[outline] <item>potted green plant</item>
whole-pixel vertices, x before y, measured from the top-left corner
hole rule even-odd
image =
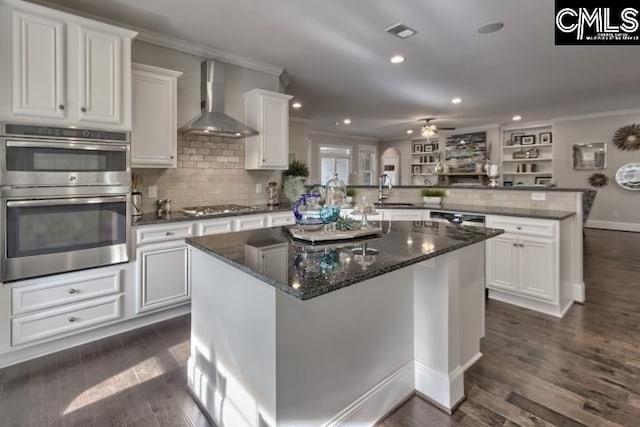
[[[353,198],[355,197],[356,193],[355,189],[351,188],[347,188],[346,193],[346,202],[350,204],[353,202]]]
[[[445,191],[441,189],[425,188],[421,190],[422,199],[425,205],[440,206],[442,202],[442,198],[445,196]]]
[[[303,161],[294,160],[289,164],[289,168],[284,173],[285,180],[284,181],[284,193],[286,198],[293,204],[305,191],[305,187],[304,182],[309,175],[309,171],[308,167]]]

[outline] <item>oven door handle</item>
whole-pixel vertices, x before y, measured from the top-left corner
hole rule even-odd
[[[6,206],[9,207],[38,207],[51,206],[68,205],[91,204],[96,204],[118,202],[126,202],[128,196],[113,196],[109,197],[76,198],[60,199],[32,200],[11,201],[7,201]]]
[[[6,141],[6,147],[36,148],[54,148],[78,150],[103,151],[113,151],[122,152],[128,150],[126,145],[101,144],[75,143],[53,142],[14,141]]]

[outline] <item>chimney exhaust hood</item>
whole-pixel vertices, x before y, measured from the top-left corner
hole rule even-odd
[[[206,60],[201,63],[201,107],[202,111],[200,115],[188,122],[179,129],[179,133],[193,133],[209,135],[215,135],[236,138],[258,135],[257,131],[225,114],[224,111],[224,69],[222,64],[217,64],[212,60]]]

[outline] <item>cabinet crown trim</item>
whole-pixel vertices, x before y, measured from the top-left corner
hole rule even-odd
[[[256,95],[268,96],[278,98],[289,100],[290,99],[294,97],[290,95],[289,95],[262,89],[258,88],[256,88],[248,91],[243,94],[245,98]]]
[[[132,70],[142,71],[159,74],[177,78],[183,75],[183,72],[172,70],[154,66],[139,63],[135,62],[132,62]]]

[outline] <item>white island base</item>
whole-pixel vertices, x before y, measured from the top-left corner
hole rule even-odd
[[[484,241],[305,301],[298,299],[196,248],[191,247],[192,300],[191,355],[188,366],[188,387],[201,406],[219,427],[242,427],[369,426],[374,424],[416,392],[446,411],[452,411],[464,399],[463,372],[481,357],[479,341],[484,334]]]

